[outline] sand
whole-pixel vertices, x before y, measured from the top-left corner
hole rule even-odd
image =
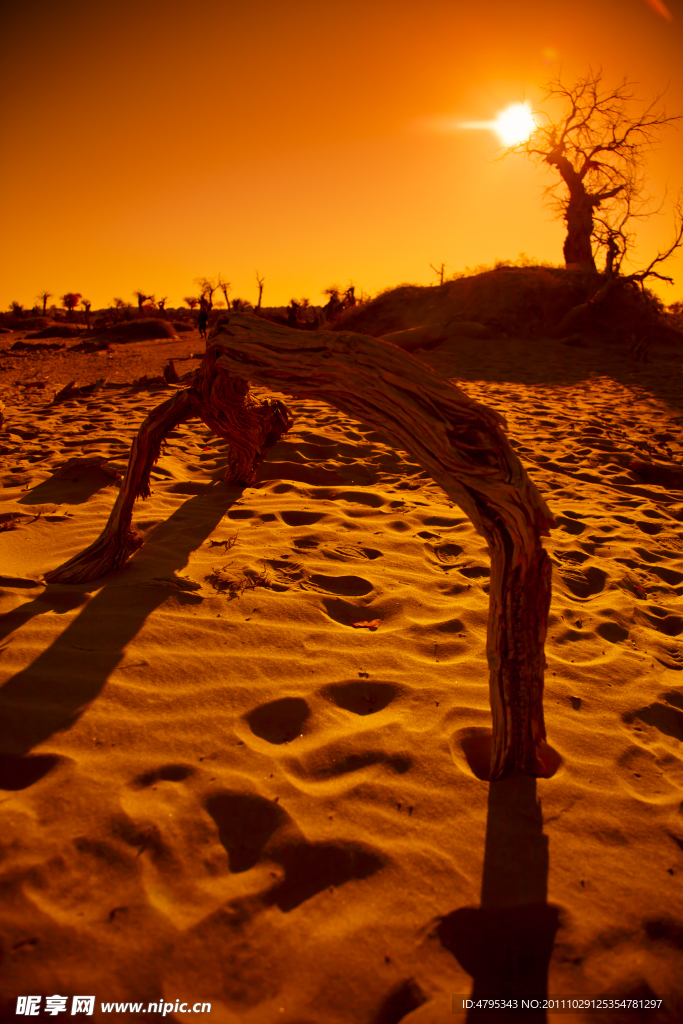
[[[229,488],[219,481],[227,450],[196,422],[177,428],[152,474],[153,495],[135,506],[134,523],[146,540],[125,569],[86,586],[45,586],[40,577],[92,542],[105,523],[140,420],[171,392],[113,388],[50,407],[51,395],[71,380],[123,382],[159,373],[165,360],[201,350],[196,333],[168,343],[135,343],[105,354],[7,356],[16,333],[0,341],[0,394],[7,406],[1,445],[0,554],[0,709],[2,1020],[15,1018],[16,996],[95,994],[94,1020],[113,1019],[101,1002],[140,1002],[114,1018],[149,1021],[148,1002],[211,1002],[206,1019],[223,1024],[432,1024],[452,1020],[452,994],[498,997],[514,977],[517,995],[683,995],[683,492],[648,483],[627,468],[632,458],[683,463],[683,376],[680,357],[639,366],[614,354],[527,342],[462,339],[423,358],[507,418],[512,443],[558,520],[546,545],[554,564],[545,699],[548,739],[562,763],[551,779],[510,778],[489,786],[471,742],[490,728],[485,640],[489,567],[486,545],[465,516],[405,453],[324,403],[284,398],[297,417],[293,429],[271,452],[253,488]],[[548,1020],[670,1020],[624,1011],[611,1014],[548,1015]],[[97,456],[104,468],[89,464],[59,473],[69,459]],[[195,1019],[173,1009],[167,1019]]]

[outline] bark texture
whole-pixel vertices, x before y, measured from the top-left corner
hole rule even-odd
[[[544,647],[551,593],[551,564],[540,539],[555,524],[547,505],[519,462],[504,433],[504,417],[475,401],[420,360],[385,341],[351,333],[296,331],[241,313],[219,319],[210,341],[219,368],[296,397],[321,399],[383,433],[399,447],[410,453],[470,518],[478,532],[486,538],[491,556],[490,602],[487,638],[491,708],[493,720],[492,780],[515,769],[531,775],[542,773],[538,749],[545,737],[543,709]]]
[[[225,479],[228,484],[252,484],[268,449],[292,426],[292,418],[283,402],[276,400],[258,401],[251,397],[249,381],[229,375],[225,368],[216,366],[219,349],[213,347],[208,350],[192,386],[181,390],[150,413],[144,421],[132,446],[125,479],[106,526],[99,538],[85,550],[45,576],[47,583],[83,583],[97,579],[109,571],[122,568],[133,552],[142,545],[142,540],[131,527],[133,505],[136,499],[149,497],[151,469],[158,458],[163,440],[179,423],[192,418],[201,418],[213,432],[230,443],[230,453]]]

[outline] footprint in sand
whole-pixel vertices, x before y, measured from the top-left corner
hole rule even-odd
[[[286,525],[291,527],[304,526],[309,526],[316,523],[324,517],[324,513],[317,513],[298,510],[284,511],[279,514]]]
[[[400,692],[399,688],[392,683],[351,681],[331,684],[319,691],[323,697],[334,702],[337,706],[356,715],[365,716],[373,714],[386,708],[396,697]]]
[[[385,500],[382,496],[375,492],[369,491],[360,491],[344,490],[329,493],[329,498],[340,501],[345,501],[349,503],[358,504],[374,508],[378,508],[385,504]]]
[[[246,720],[254,734],[272,744],[278,745],[290,742],[301,735],[304,724],[309,716],[309,707],[304,699],[292,697],[286,697],[259,706],[246,714]]]
[[[426,546],[427,550],[433,555],[436,562],[440,564],[442,568],[447,569],[455,566],[459,558],[463,552],[463,548],[459,545],[454,543],[428,544]]]
[[[655,565],[649,566],[649,571],[655,574],[664,582],[675,588],[683,582],[683,573],[679,571]]]
[[[568,567],[561,569],[559,574],[565,585],[575,598],[588,599],[602,592],[607,578],[607,572],[592,565],[584,569],[578,567],[572,569]]]
[[[568,518],[566,514],[555,516],[557,527],[572,535],[580,535],[584,532],[586,528],[585,524],[581,523],[572,518]]]
[[[377,549],[361,547],[360,545],[355,546],[349,545],[339,545],[331,549],[322,548],[321,552],[323,556],[329,559],[339,561],[344,561],[365,558],[369,560],[375,560],[376,558],[383,557],[383,552]]]
[[[276,830],[291,823],[292,819],[279,805],[257,795],[227,792],[219,792],[206,799],[206,809],[217,825],[220,840],[228,855],[229,868],[232,873],[241,873],[255,866],[262,856],[264,847]]]
[[[672,690],[660,694],[658,700],[647,706],[622,714],[622,720],[631,730],[642,734],[639,738],[648,742],[662,741],[667,743],[677,752],[683,754],[683,749],[679,746],[683,741],[683,692]],[[668,737],[676,742],[672,744],[663,737]]]
[[[281,911],[288,912],[329,887],[339,887],[355,879],[367,878],[385,866],[386,859],[367,847],[345,841],[314,843],[306,841],[293,820],[283,808],[257,795],[225,792],[212,795],[206,802],[206,808],[218,827],[219,837],[228,855],[230,872],[239,873],[253,869],[263,858],[280,866],[285,875],[260,896],[261,905],[277,905]]]
[[[654,803],[667,803],[673,800],[680,801],[683,788],[683,762],[671,752],[659,755],[634,744],[626,748],[618,758],[616,764],[621,783],[627,791],[639,799]]]
[[[337,594],[347,597],[360,597],[371,593],[374,588],[371,582],[359,576],[354,575],[334,576],[329,576],[321,574],[311,574],[307,583],[303,585],[306,589],[313,589],[322,592]]]
[[[340,598],[332,599],[324,598],[322,603],[329,618],[338,624],[352,628],[354,623],[368,619],[368,608],[359,606],[350,602],[345,601]]]
[[[648,621],[653,628],[667,636],[672,637],[676,637],[683,633],[683,617],[670,613],[666,610],[654,605],[650,605],[647,611],[643,613],[643,618]]]
[[[655,536],[661,532],[663,526],[659,523],[655,523],[647,521],[640,521],[635,524],[639,530],[647,535]],[[618,519],[623,517],[614,517]],[[622,521],[626,521],[623,518]]]
[[[610,643],[615,644],[623,641],[627,639],[629,635],[629,631],[616,622],[609,621],[600,624],[596,629],[597,634],[603,639]],[[606,609],[606,614],[611,614]]]

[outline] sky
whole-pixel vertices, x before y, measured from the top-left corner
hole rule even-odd
[[[524,254],[561,265],[564,227],[543,208],[539,193],[553,178],[519,154],[504,158],[499,138],[489,130],[443,129],[454,122],[487,122],[513,102],[540,103],[544,83],[559,73],[565,83],[601,66],[606,84],[617,86],[626,75],[645,102],[662,93],[667,114],[683,113],[683,0],[477,0],[193,0],[4,0],[0,13],[0,309],[15,301],[31,307],[40,292],[79,292],[98,309],[141,290],[176,306],[197,291],[196,278],[221,274],[231,282],[230,297],[257,298],[256,272],[264,281],[264,305],[285,305],[292,297],[320,303],[326,286],[338,285],[371,294],[404,283],[429,284],[435,280],[430,264],[446,263],[446,275]],[[667,132],[648,162],[648,191],[657,201],[666,195],[662,212],[640,225],[633,262],[641,267],[672,240],[672,201],[683,187],[683,122]],[[667,303],[683,299],[683,251],[666,265],[677,283],[654,288]]]

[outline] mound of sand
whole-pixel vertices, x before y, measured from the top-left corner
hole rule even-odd
[[[567,312],[592,297],[604,281],[603,277],[563,268],[541,267],[504,267],[465,277],[432,287],[405,285],[388,290],[369,302],[345,311],[332,329],[354,331],[377,337],[412,328],[454,321],[475,322],[486,326],[497,336],[524,337],[546,336],[555,332]],[[672,318],[664,316],[653,297],[633,286],[616,287],[594,312],[572,324],[572,330],[586,331],[606,341],[620,340],[638,331],[665,342],[683,344],[683,336],[675,332]]]
[[[71,337],[75,337],[80,335],[84,329],[73,324],[58,323],[54,323],[40,330],[31,332],[26,334],[26,338]]]
[[[48,317],[18,317],[10,315],[3,315],[0,321],[5,328],[21,331],[28,331],[39,330],[49,326],[54,322]]]
[[[127,342],[163,339],[174,339],[178,337],[174,325],[167,321],[155,318],[144,318],[136,320],[127,321],[114,325],[100,336],[108,341]]]

